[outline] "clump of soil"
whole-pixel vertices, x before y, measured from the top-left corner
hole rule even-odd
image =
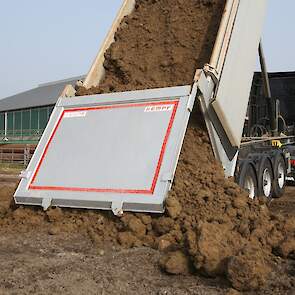
[[[12,196],[15,190],[14,188],[3,186],[5,187],[0,187],[0,218],[2,218],[6,216],[10,209],[12,201]]]
[[[252,248],[249,244],[250,248],[246,248],[241,252],[237,255],[230,258],[228,263],[227,270],[227,275],[233,286],[237,289],[243,291],[251,290],[255,290],[262,286],[266,283],[270,273],[271,269],[268,263],[264,260],[264,255],[259,248]]]
[[[167,255],[162,257],[160,260],[160,266],[161,266],[166,269],[166,271],[172,274],[183,274],[189,272],[189,262],[188,258],[183,252],[179,251],[174,251],[176,252],[171,252]]]
[[[93,211],[52,209],[45,213],[38,210],[27,208],[14,209],[10,205],[11,192],[7,192],[7,196],[0,198],[4,205],[4,210],[0,222],[1,231],[25,231],[34,229],[38,226],[52,235],[78,231],[83,232],[98,246],[119,245],[126,248],[144,246],[155,248],[164,253],[159,265],[170,274],[178,274],[193,271],[209,276],[226,276],[234,288],[241,291],[261,288],[267,281],[269,273],[275,269],[275,254],[284,257],[294,257],[295,220],[291,217],[287,222],[279,216],[272,215],[263,201],[249,199],[246,194],[231,180],[226,180],[221,166],[214,158],[207,132],[197,114],[193,114],[185,139],[178,166],[172,191],[166,203],[167,210],[164,216],[126,213],[119,219],[109,213]],[[135,12],[124,19],[115,37],[116,41],[106,53],[105,67],[106,71],[105,78],[99,86],[89,89],[79,88],[77,94],[82,95],[97,93],[191,84],[196,68],[201,68],[209,61],[224,6],[224,0],[137,0]]]

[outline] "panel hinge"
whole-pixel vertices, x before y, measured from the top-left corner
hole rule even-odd
[[[29,179],[32,174],[32,171],[24,170],[25,171],[21,171],[21,173],[19,175],[20,178],[23,179]]]
[[[115,216],[119,216],[119,217],[123,215],[124,211],[123,213],[123,201],[113,201],[112,204],[111,208],[113,213]]]
[[[51,206],[52,200],[52,198],[50,197],[46,197],[42,199],[42,204],[41,204],[44,210],[44,211],[49,210],[47,209]]]
[[[204,68],[204,72],[209,76],[212,78],[213,82],[217,85],[219,82],[219,74],[215,68],[209,64],[205,64]]]
[[[162,182],[171,182],[173,178],[173,174],[170,172],[165,172],[167,173],[163,173],[161,179]]]

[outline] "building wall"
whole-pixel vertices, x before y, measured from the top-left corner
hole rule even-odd
[[[253,80],[248,111],[248,116],[249,120],[247,126],[245,129],[245,136],[260,136],[264,135],[271,130],[270,121],[271,116],[269,113],[269,100],[264,93],[263,83],[261,73],[255,73]],[[289,129],[292,134],[295,123],[295,72],[284,72],[280,73],[270,73],[269,78],[272,97],[279,100],[279,108],[280,114],[284,119],[285,122],[288,127],[284,132],[287,136]]]
[[[50,116],[53,110],[54,106],[48,106],[44,107],[39,107],[28,109],[19,110],[4,112],[0,112],[0,141],[38,141],[42,134],[46,126]]]

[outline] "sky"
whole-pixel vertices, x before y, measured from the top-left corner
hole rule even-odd
[[[22,91],[36,87],[38,84],[82,75],[87,73],[97,53],[100,46],[110,27],[123,0],[8,0],[10,1],[0,0],[1,7],[0,14],[0,99]],[[295,71],[295,0],[269,0],[269,4],[263,37],[263,43],[269,71]]]

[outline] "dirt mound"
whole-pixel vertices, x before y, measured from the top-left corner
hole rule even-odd
[[[204,131],[191,127],[187,132],[177,171],[173,188],[167,202],[167,210],[165,216],[154,215],[125,213],[122,218],[115,217],[109,212],[61,209],[55,208],[45,212],[38,209],[24,208],[15,209],[9,205],[11,200],[11,190],[2,190],[7,195],[0,197],[7,205],[5,214],[0,219],[0,226],[1,232],[24,232],[33,230],[44,231],[51,235],[79,232],[90,238],[97,248],[119,246],[127,248],[146,246],[162,251],[163,256],[159,263],[163,269],[172,274],[186,273],[190,271],[197,271],[207,276],[226,276],[231,283],[233,287],[241,291],[260,288],[267,282],[268,274],[275,269],[275,257],[273,253],[282,257],[294,257],[295,223],[295,217],[284,221],[282,217],[271,214],[264,202],[258,200],[252,201],[247,196],[237,185],[230,180],[225,180],[222,169],[213,156],[208,138]],[[192,149],[191,146],[198,146],[198,149]]]
[[[194,268],[208,276],[226,275],[235,288],[242,291],[261,287],[266,282],[273,265],[273,253],[277,253],[282,256],[292,256],[294,251],[291,241],[295,241],[294,218],[285,221],[279,216],[272,215],[262,200],[250,200],[245,193],[232,181],[224,179],[223,171],[219,164],[214,159],[207,136],[205,132],[191,127],[188,131],[186,137],[175,178],[175,183],[170,196],[178,200],[182,209],[180,214],[174,221],[169,217],[161,217],[155,220],[154,230],[158,236],[157,241],[164,239],[169,242],[169,246],[165,249],[168,253],[176,248],[189,256]],[[167,269],[162,262],[162,267],[172,273],[170,265]],[[198,146],[198,149],[191,149],[192,146]],[[287,252],[283,254],[284,248]]]
[[[279,216],[272,215],[263,201],[253,201],[231,180],[226,180],[221,166],[214,158],[208,136],[197,114],[193,114],[181,154],[173,188],[167,201],[167,211],[164,216],[126,213],[121,219],[113,217],[111,213],[93,211],[52,209],[45,213],[40,210],[24,208],[13,209],[10,205],[11,192],[6,192],[6,196],[0,198],[4,208],[0,222],[1,231],[26,231],[38,228],[54,235],[78,231],[86,234],[98,247],[115,246],[120,245],[127,248],[142,246],[152,247],[164,252],[160,263],[161,267],[168,272],[174,274],[184,273],[192,270],[210,276],[226,276],[234,288],[239,290],[256,289],[266,283],[269,272],[275,270],[274,253],[283,257],[294,257],[294,218],[286,222]],[[77,94],[82,95],[105,92],[140,89],[191,84],[195,70],[209,61],[225,1],[195,0],[137,0],[135,12],[124,19],[115,37],[116,41],[106,53],[106,75],[100,86],[89,89],[79,88]]]

